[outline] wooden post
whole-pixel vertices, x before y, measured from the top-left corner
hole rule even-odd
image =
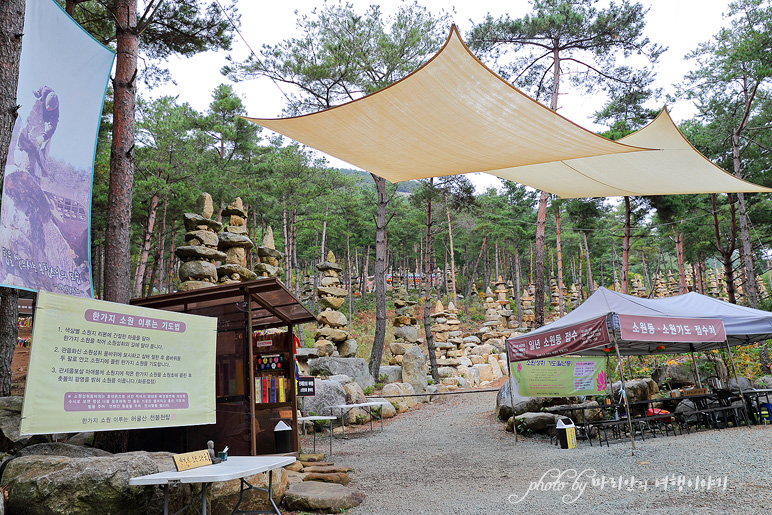
[[[630,438],[633,452],[635,449],[635,445],[631,419],[631,414],[628,402],[626,390],[624,388],[625,382],[621,356],[618,345],[616,334],[614,334],[614,343],[619,366],[621,383],[620,390],[620,397],[623,390],[624,392],[624,402],[628,424],[628,428],[630,432]],[[613,393],[613,386],[612,391]]]
[[[736,368],[730,348],[728,343],[728,339],[725,339],[725,345],[728,352],[733,370],[734,375],[736,380],[739,394],[742,404],[746,419],[746,423],[750,426],[750,415],[748,412],[745,400],[743,396],[742,388],[739,379]]]
[[[247,331],[246,338],[246,342],[248,349],[249,383],[250,421],[251,456],[256,456],[256,419],[255,410],[256,400],[254,369],[254,355],[252,341],[252,334],[253,330],[252,321],[252,295],[247,291],[245,291],[246,317],[246,327]]]
[[[511,373],[511,364],[509,355],[508,348],[506,348],[507,364],[507,380],[509,381],[510,399],[510,405],[512,409],[513,425],[513,432],[515,436],[515,442],[519,441],[518,440],[517,429],[516,425],[514,403],[513,386],[512,381],[513,379]],[[506,346],[506,340],[505,343]]]

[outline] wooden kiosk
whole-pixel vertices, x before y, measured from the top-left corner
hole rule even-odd
[[[129,450],[185,452],[205,448],[207,440],[213,440],[218,451],[228,445],[230,455],[275,454],[274,428],[281,419],[292,428],[291,452],[298,452],[296,395],[295,387],[293,331],[296,324],[316,321],[316,317],[286,289],[282,282],[274,278],[262,278],[257,280],[131,300],[133,305],[217,318],[216,379],[216,423],[212,425],[136,430],[129,432]],[[285,332],[265,333],[271,328],[286,328]]]

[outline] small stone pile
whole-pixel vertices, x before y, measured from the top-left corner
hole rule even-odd
[[[178,287],[178,291],[188,291],[217,285],[218,276],[216,262],[225,260],[226,254],[218,250],[219,240],[218,233],[222,227],[222,223],[211,219],[213,212],[213,205],[211,196],[207,193],[202,193],[198,200],[197,210],[202,214],[192,213],[185,213],[183,217],[186,230],[185,239],[186,245],[178,247],[175,251],[175,255],[182,261],[179,271],[179,277],[181,282]]]
[[[314,334],[315,343],[314,347],[318,350],[319,356],[330,356],[337,350],[340,357],[355,357],[357,348],[357,343],[345,329],[348,323],[347,317],[338,310],[343,304],[348,291],[340,287],[340,280],[339,275],[342,269],[336,262],[334,254],[330,250],[325,261],[316,265],[317,269],[322,275],[317,292],[319,299],[320,312],[317,318],[319,325]]]
[[[449,319],[449,314],[445,309],[441,301],[438,300],[430,317],[435,320],[430,330],[432,331],[436,356],[439,358],[447,356],[447,352],[456,349],[456,343],[449,341],[455,337],[450,336],[453,331],[454,327],[448,323]]]
[[[247,268],[247,254],[255,245],[247,235],[246,215],[241,198],[237,197],[234,202],[228,205],[222,212],[223,219],[229,217],[228,223],[219,236],[219,250],[225,253],[225,263],[217,267],[218,283],[223,284],[257,279],[257,275]]]
[[[281,266],[281,261],[284,257],[284,253],[277,250],[276,251],[272,228],[269,225],[264,235],[262,245],[258,247],[257,251],[260,262],[255,267],[256,274],[260,277],[272,277],[281,278],[284,272]]]
[[[301,296],[300,300],[305,304],[310,302],[314,295],[314,277],[308,274],[304,274],[302,282],[301,291]]]

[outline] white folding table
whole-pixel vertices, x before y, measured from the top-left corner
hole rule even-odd
[[[230,456],[226,461],[180,472],[174,471],[161,472],[129,479],[129,485],[133,486],[150,485],[164,485],[164,514],[168,515],[168,508],[169,486],[184,483],[202,483],[202,515],[206,515],[206,490],[210,483],[236,479],[240,479],[241,483],[239,500],[231,514],[244,513],[274,513],[280,515],[280,511],[272,499],[272,471],[295,462],[296,458],[292,456]],[[266,491],[274,511],[243,511],[238,509],[243,499],[243,492],[252,489]],[[263,472],[268,472],[268,484],[267,488],[254,487],[243,478]],[[175,515],[187,509],[189,505],[174,514]]]
[[[333,422],[337,417],[333,415],[327,416],[313,415],[315,416],[306,416],[297,418],[298,422],[313,421],[324,421],[329,422],[330,455],[332,457],[332,449],[333,427]],[[316,432],[314,427],[313,438],[313,444],[314,454],[316,451],[316,446],[315,439]],[[306,434],[304,427],[304,435]]]

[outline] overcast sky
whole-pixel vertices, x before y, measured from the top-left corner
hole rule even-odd
[[[673,84],[680,82],[684,74],[695,67],[694,63],[684,60],[684,55],[696,48],[699,43],[707,41],[726,23],[722,16],[725,11],[729,0],[642,0],[643,5],[650,7],[646,20],[646,34],[653,42],[669,48],[661,57],[657,69],[657,87],[662,87],[666,93],[673,91]],[[141,91],[143,96],[178,95],[181,102],[189,102],[196,110],[205,111],[211,100],[211,94],[215,87],[229,81],[218,72],[225,63],[225,56],[231,54],[238,60],[245,58],[250,52],[246,45],[237,35],[231,52],[210,52],[187,59],[172,59],[169,64],[176,86],[171,84],[149,92]],[[296,13],[307,14],[320,5],[319,0],[288,0],[277,2],[242,0],[237,4],[241,17],[241,34],[252,49],[257,53],[264,44],[272,45],[297,35]],[[456,12],[452,17],[464,37],[473,23],[480,23],[489,11],[495,18],[507,12],[513,19],[530,12],[531,5],[525,0],[513,0],[494,2],[481,2],[477,0],[419,0],[419,4],[425,5],[434,15],[453,6]],[[265,78],[261,78],[236,84],[235,89],[242,97],[249,116],[267,118],[280,116],[285,102],[280,86]],[[559,113],[582,126],[592,130],[601,130],[591,122],[592,114],[600,108],[605,98],[590,96],[577,92],[561,95]],[[667,106],[676,122],[692,117],[695,113],[687,102]],[[400,2],[396,0],[385,0],[380,3],[384,16],[393,13]],[[486,174],[477,174],[475,181],[479,187],[498,182]],[[355,10],[362,12],[375,1],[352,0]],[[351,167],[346,163],[330,158],[332,166]]]

